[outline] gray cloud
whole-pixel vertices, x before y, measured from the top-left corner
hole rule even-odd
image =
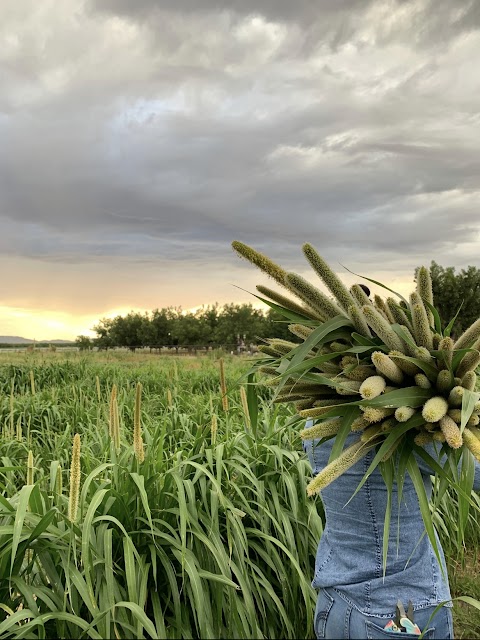
[[[163,260],[209,263],[216,275],[221,264],[236,265],[230,246],[231,239],[240,239],[281,258],[303,266],[300,244],[311,240],[328,259],[369,268],[400,270],[431,259],[459,266],[474,260],[480,187],[479,144],[480,137],[478,60],[480,13],[478,3],[445,0],[377,1],[216,1],[91,0],[87,3],[20,0],[0,10],[0,58],[4,76],[0,89],[0,249],[3,254],[62,264],[135,262],[154,265]]]

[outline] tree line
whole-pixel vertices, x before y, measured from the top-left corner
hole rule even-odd
[[[247,345],[256,344],[264,338],[275,337],[296,340],[288,330],[288,322],[271,308],[266,311],[255,308],[250,304],[237,304],[231,303],[221,307],[217,304],[186,313],[180,308],[169,307],[142,313],[134,312],[113,318],[102,318],[93,328],[97,337],[78,336],[76,343],[82,349],[94,347],[105,349],[116,347],[136,348],[169,346],[174,347],[223,347],[236,348],[239,343]],[[452,337],[457,336],[480,317],[480,270],[472,265],[457,272],[454,267],[443,267],[432,261],[430,267],[435,306],[442,320],[443,328],[458,314],[453,327]]]
[[[240,344],[246,349],[252,344],[257,344],[260,340],[270,337],[281,337],[292,340],[292,335],[288,330],[288,324],[283,317],[272,309],[265,311],[255,308],[250,304],[238,304],[230,303],[221,307],[217,304],[204,307],[194,312],[185,312],[180,308],[169,307],[142,313],[132,311],[124,316],[119,315],[113,318],[103,318],[91,329],[96,333],[96,337],[78,336],[76,342],[80,349],[124,347],[133,350],[146,347],[154,348],[167,347],[228,347],[235,350]]]

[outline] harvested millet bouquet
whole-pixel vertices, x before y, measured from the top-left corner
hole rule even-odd
[[[274,402],[293,403],[301,419],[313,419],[314,425],[299,434],[305,439],[335,439],[329,464],[308,485],[308,494],[317,493],[373,449],[377,452],[364,479],[379,465],[383,472],[389,466],[393,477],[400,466],[410,474],[418,493],[424,491],[415,454],[423,458],[438,473],[455,485],[464,497],[469,495],[468,485],[458,485],[459,476],[447,471],[463,465],[465,474],[473,482],[472,454],[480,462],[480,394],[476,393],[476,369],[480,362],[480,319],[454,341],[451,336],[453,319],[442,332],[442,323],[433,301],[431,277],[426,267],[418,269],[416,289],[407,300],[398,294],[383,299],[376,294],[371,300],[359,284],[347,288],[310,243],[303,246],[304,255],[315,273],[331,293],[331,298],[298,274],[286,271],[262,254],[237,240],[232,245],[238,254],[258,267],[283,288],[283,293],[260,285],[261,299],[291,322],[292,342],[273,338],[259,348],[265,356],[258,369],[267,377],[266,384],[275,388]],[[358,440],[344,449],[346,439],[350,432],[358,433]],[[424,447],[430,443],[438,455],[430,455]],[[447,454],[447,462],[441,467],[442,454]],[[424,496],[419,494],[420,501],[425,505]]]

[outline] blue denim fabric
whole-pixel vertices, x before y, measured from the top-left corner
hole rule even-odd
[[[373,450],[321,492],[326,516],[326,525],[318,547],[313,585],[316,589],[335,588],[361,615],[389,619],[394,617],[397,600],[407,603],[411,599],[415,612],[429,608],[451,599],[443,553],[441,551],[441,567],[426,535],[415,489],[407,473],[400,505],[394,486],[386,572],[383,577],[383,528],[387,497],[384,481],[377,467],[355,497],[350,499],[374,457]],[[317,447],[319,440],[305,440],[304,445],[315,476],[327,464],[333,441],[328,441]],[[431,495],[430,470],[420,463],[427,495]],[[475,474],[475,486],[480,488],[480,467],[477,463]],[[346,447],[358,438],[358,434],[350,434],[346,442]],[[314,423],[309,420],[307,427]]]
[[[358,611],[337,589],[320,589],[318,597],[314,621],[316,638],[337,639],[345,638],[352,639],[377,639],[386,638],[393,639],[398,636],[384,629],[390,617],[383,617],[367,616]],[[417,611],[415,615],[415,622],[423,633],[424,639],[432,639],[453,640],[453,624],[451,610],[444,606],[434,614],[435,607],[429,607]],[[414,638],[418,639],[418,635],[403,633],[399,637],[403,640]]]

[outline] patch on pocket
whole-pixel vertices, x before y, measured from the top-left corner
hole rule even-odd
[[[419,636],[416,634],[391,631],[380,626],[370,621],[365,621],[366,629],[366,638],[370,640],[385,638],[389,638],[391,640],[395,640],[396,637],[403,640],[414,639],[418,640]],[[431,627],[424,632],[422,638],[429,639],[435,638],[435,628]]]

